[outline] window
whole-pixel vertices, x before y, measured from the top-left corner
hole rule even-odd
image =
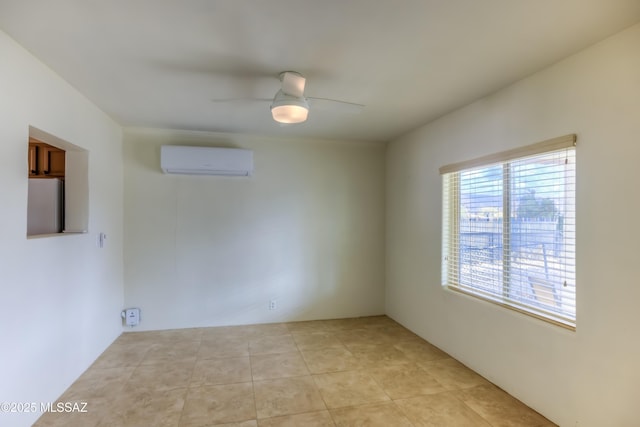
[[[571,329],[575,328],[576,312],[575,237],[575,134],[562,137],[478,159],[442,167],[440,171],[443,176],[443,286],[541,318]]]

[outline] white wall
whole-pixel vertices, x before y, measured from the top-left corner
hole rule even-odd
[[[387,159],[387,313],[562,426],[640,426],[637,389],[640,382],[640,342],[638,338],[640,290],[640,229],[638,223],[640,170],[640,24],[625,31],[493,95],[447,115],[390,144]],[[573,332],[440,288],[441,229],[441,180],[437,169],[443,165],[566,134],[578,133],[577,166],[577,330]]]
[[[102,112],[2,32],[0,32],[0,149],[0,181],[2,185],[0,211],[0,362],[0,402],[48,402],[57,398],[121,332],[119,313],[123,303],[122,234],[122,130]],[[89,150],[90,221],[88,234],[26,239],[27,186],[27,150],[30,125]],[[39,414],[10,414],[0,413],[0,426],[30,425]],[[108,234],[108,246],[101,250],[96,247],[96,234],[101,231]]]
[[[125,303],[142,309],[141,330],[272,322],[382,314],[384,309],[384,144],[285,139],[226,134],[130,129],[125,132]],[[251,178],[234,178],[161,174],[159,152],[162,144],[229,146],[254,150],[255,171]],[[277,310],[268,310],[269,299],[277,299]]]

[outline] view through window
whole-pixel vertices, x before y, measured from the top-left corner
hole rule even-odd
[[[518,309],[569,327],[575,327],[576,310],[575,239],[575,150],[573,146],[514,158],[499,162],[467,168],[444,174],[443,187],[444,204],[443,253],[443,285]]]

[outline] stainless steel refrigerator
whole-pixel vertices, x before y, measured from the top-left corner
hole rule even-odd
[[[64,181],[57,178],[29,178],[28,199],[27,228],[27,235],[34,235],[59,233],[63,231],[64,205]]]

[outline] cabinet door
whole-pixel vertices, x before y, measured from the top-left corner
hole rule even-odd
[[[38,174],[38,146],[33,144],[29,144],[28,157],[28,162],[29,176],[34,176]]]
[[[44,178],[49,177],[65,177],[65,151],[56,147],[30,139],[28,159],[29,167],[29,176],[35,176]]]
[[[46,148],[45,161],[44,173],[49,176],[64,177],[65,173],[65,151],[55,148]]]

